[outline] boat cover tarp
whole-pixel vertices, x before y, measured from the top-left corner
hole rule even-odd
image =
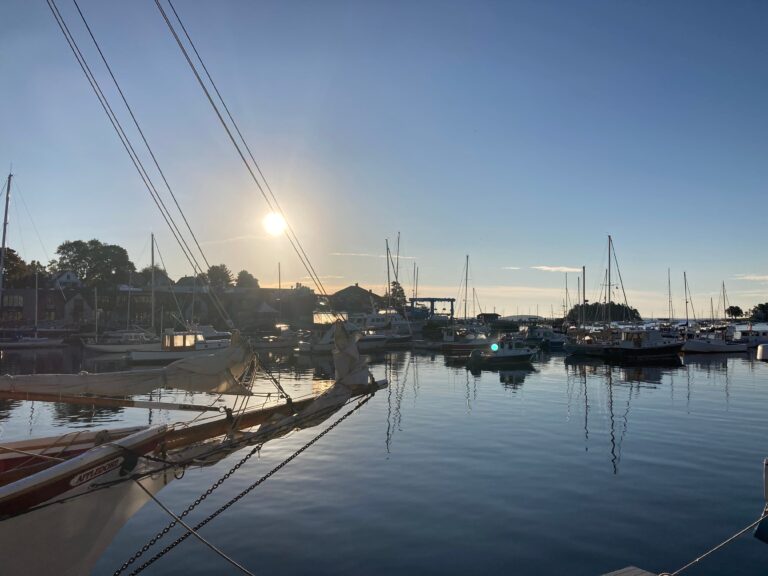
[[[110,396],[119,396],[145,394],[160,388],[172,388],[195,392],[205,392],[243,394],[247,393],[238,379],[251,360],[252,354],[242,346],[234,346],[178,360],[162,368],[151,368],[107,373],[47,374],[19,375],[0,375],[0,391],[25,392],[47,394],[74,395],[84,394]]]

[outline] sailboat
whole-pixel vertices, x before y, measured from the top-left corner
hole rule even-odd
[[[602,358],[607,361],[622,363],[632,362],[671,360],[677,361],[684,342],[675,337],[670,337],[658,331],[641,328],[614,328],[611,317],[612,291],[611,264],[616,258],[611,235],[608,235],[608,264],[606,272],[607,281],[605,298],[606,324],[602,331],[580,333],[565,344],[564,348],[567,354]]]
[[[688,306],[691,301],[691,295],[687,279],[687,275],[684,271],[684,291],[686,308],[686,320],[685,324],[686,328],[684,333],[685,339],[682,349],[685,354],[712,354],[735,353],[744,353],[748,351],[748,346],[744,343],[738,343],[726,340],[725,334],[722,332],[702,333],[701,331],[693,332],[690,330],[688,314]],[[712,316],[714,321],[714,310]]]
[[[356,349],[356,335],[349,334],[340,322],[335,326],[334,357],[336,376],[334,384],[319,396],[236,413],[228,411],[220,417],[191,424],[161,425],[68,433],[60,436],[3,444],[0,448],[0,539],[14,554],[3,558],[3,570],[9,573],[44,574],[79,574],[88,572],[82,564],[92,565],[112,538],[102,538],[95,550],[93,542],[72,531],[72,526],[53,521],[55,517],[71,520],[74,526],[93,529],[93,522],[105,522],[97,527],[112,534],[150,498],[135,498],[139,494],[130,488],[136,482],[147,483],[155,493],[189,466],[214,464],[226,456],[246,446],[258,445],[296,429],[314,426],[327,419],[354,397],[370,395],[387,386],[387,380],[375,380]],[[174,372],[155,381],[170,381],[177,387],[185,378],[198,385],[207,378],[208,384],[220,383],[222,379],[242,391],[247,388],[256,366],[252,357],[243,359],[244,371],[233,381],[230,369],[216,373],[200,374],[196,369],[209,372],[197,356],[160,370]],[[72,558],[72,565],[62,565],[60,557],[50,551],[78,545],[79,555],[68,549],[64,555]],[[45,389],[29,380],[23,388],[39,391]],[[77,401],[61,392],[63,401]],[[28,538],[33,529],[37,538]],[[60,388],[71,390],[66,382]]]
[[[3,444],[0,453],[11,454],[0,477],[0,542],[14,553],[3,556],[2,573],[47,574],[88,574],[115,529],[156,492],[190,466],[208,465],[246,446],[260,446],[295,429],[318,425],[355,397],[369,397],[388,384],[386,380],[376,380],[357,352],[357,336],[349,335],[341,324],[336,324],[333,346],[336,375],[335,384],[317,397],[291,401],[277,380],[273,380],[285,402],[257,409],[227,410],[218,417],[168,425],[97,431],[78,446],[78,437],[39,440],[33,445]],[[51,401],[87,404],[101,402],[141,407],[136,400],[106,396],[107,391],[134,390],[145,387],[184,384],[222,383],[251,389],[258,364],[251,352],[233,336],[233,346],[180,360],[163,368],[99,375],[79,374],[20,377],[4,381],[6,397],[17,398],[24,396],[42,401],[45,394]],[[158,202],[157,191],[119,123],[113,121],[112,108],[92,76],[80,50],[73,51],[152,197],[173,228],[173,216]],[[48,4],[69,45],[77,45],[54,1]],[[195,274],[201,271],[200,265],[190,248],[187,253]],[[204,407],[178,405],[173,409],[202,411]],[[237,471],[237,464],[212,489]],[[361,406],[363,399],[333,425]],[[189,244],[177,237],[180,247],[189,249]],[[226,320],[230,321],[220,302],[216,302]],[[129,502],[120,499],[138,496],[139,500]],[[97,539],[82,538],[92,535],[96,527]],[[127,109],[132,110],[119,89]],[[243,349],[232,358],[235,348]],[[146,499],[133,487],[147,494]],[[110,74],[118,90],[117,80]]]
[[[34,336],[19,336],[11,338],[0,338],[0,349],[21,349],[44,348],[63,346],[63,339],[59,338],[38,337],[38,314],[39,300],[38,274],[36,270],[35,275],[34,329]],[[8,215],[13,174],[9,173],[6,183],[4,216],[3,223],[2,242],[0,246],[0,307],[2,302],[3,280],[3,276],[5,271],[6,253],[6,245],[8,221]]]
[[[468,299],[469,255],[466,255],[465,260],[463,292],[464,296],[464,318],[462,324],[457,324],[454,318],[453,324],[441,329],[442,335],[441,350],[447,354],[465,355],[475,350],[488,348],[496,341],[488,337],[486,327],[472,322],[468,316]]]

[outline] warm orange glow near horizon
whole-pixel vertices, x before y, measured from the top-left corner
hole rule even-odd
[[[262,221],[263,226],[267,233],[273,236],[278,236],[284,232],[286,228],[286,223],[284,219],[279,213],[271,212],[264,217]]]

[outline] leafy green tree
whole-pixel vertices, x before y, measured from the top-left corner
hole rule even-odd
[[[137,273],[133,275],[133,285],[143,285],[151,288],[152,272],[152,266],[147,266]],[[164,286],[166,287],[173,284],[173,282],[169,277],[164,269],[156,265],[154,267],[155,285],[156,287],[160,286]]]
[[[729,306],[725,311],[727,316],[733,318],[738,318],[743,317],[744,313],[742,309],[738,306]]]
[[[400,310],[404,309],[406,304],[406,298],[405,293],[402,287],[399,282],[395,280],[391,282],[390,293],[391,304],[395,309]]]
[[[13,249],[6,247],[6,251],[4,263],[3,276],[3,286],[8,287],[23,287],[25,278],[29,275],[30,270],[27,264]]]
[[[586,322],[605,322],[607,319],[607,311],[605,303],[589,303],[584,306],[580,304],[575,305],[568,313],[566,317],[567,321],[574,323],[579,321],[582,317],[582,310],[585,315],[584,318]],[[610,316],[612,321],[619,322],[627,322],[640,321],[642,319],[637,309],[626,306],[628,305],[610,302]]]
[[[237,276],[236,282],[236,286],[240,288],[259,288],[259,283],[257,279],[251,274],[245,270],[241,270]]]
[[[751,321],[756,322],[764,322],[768,321],[768,303],[763,303],[755,306],[750,312],[750,317]]]
[[[213,290],[221,291],[233,285],[234,278],[232,273],[225,264],[217,264],[209,267],[207,274],[209,284]]]
[[[189,287],[196,286],[199,288],[208,284],[208,274],[202,273],[195,276],[184,276],[178,279],[175,283],[175,285],[180,286],[184,286]]]
[[[130,261],[127,251],[121,246],[103,243],[95,239],[85,242],[81,240],[64,242],[57,248],[56,252],[58,259],[52,263],[55,271],[73,270],[86,286],[111,285],[128,282],[130,274],[135,271],[135,265]]]

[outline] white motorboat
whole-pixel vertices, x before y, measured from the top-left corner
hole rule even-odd
[[[129,359],[134,362],[144,362],[148,363],[157,362],[170,362],[184,358],[213,352],[229,348],[234,340],[217,339],[208,341],[200,332],[187,331],[183,332],[164,333],[159,350],[133,350],[128,353]]]
[[[498,342],[491,344],[486,350],[476,349],[471,352],[468,359],[468,366],[479,368],[497,366],[502,366],[510,364],[527,363],[531,361],[539,350],[537,346],[532,346],[523,340],[512,338],[502,338]]]
[[[153,335],[143,331],[129,330],[119,330],[121,331],[106,332],[97,340],[83,341],[83,347],[86,351],[102,354],[125,354],[130,352],[139,350],[146,351],[157,351],[161,350],[161,343],[159,338]]]
[[[334,329],[333,325],[329,330],[325,332],[319,340],[299,341],[295,352],[311,354],[328,354],[333,351],[334,341]],[[384,334],[354,332],[357,342],[357,348],[362,352],[370,352],[384,349],[387,345],[388,337]]]
[[[728,341],[722,338],[711,336],[698,336],[686,340],[683,346],[682,351],[686,353],[705,354],[703,353],[743,353],[748,351],[748,347],[746,343],[740,343]]]
[[[735,331],[734,335],[734,339],[736,342],[746,344],[748,348],[754,348],[762,344],[768,344],[768,326],[764,324],[758,325],[751,325],[739,330]]]
[[[4,339],[0,340],[0,349],[8,350],[15,349],[25,349],[52,348],[65,346],[62,338],[32,337],[22,337],[11,339]]]

